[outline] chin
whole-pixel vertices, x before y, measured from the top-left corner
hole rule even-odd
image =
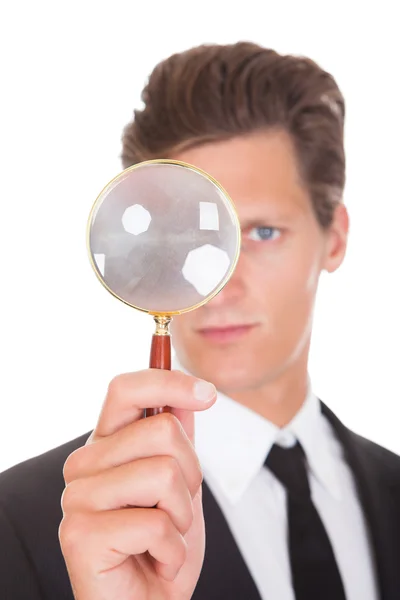
[[[268,374],[268,366],[264,363],[259,365],[253,360],[249,356],[245,357],[242,352],[240,355],[221,355],[217,357],[211,353],[202,356],[198,356],[193,360],[193,354],[190,362],[185,361],[187,369],[196,376],[204,379],[213,383],[219,390],[227,395],[234,392],[238,392],[257,387],[259,383],[263,382]]]

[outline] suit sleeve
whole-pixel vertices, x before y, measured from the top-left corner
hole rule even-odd
[[[32,565],[28,554],[1,506],[0,507],[0,600],[45,600],[41,592],[37,575]]]

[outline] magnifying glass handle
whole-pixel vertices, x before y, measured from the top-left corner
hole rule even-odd
[[[168,326],[171,319],[163,318],[165,319],[154,317],[157,325],[156,333],[152,337],[149,366],[151,368],[171,370],[171,337],[168,330]],[[145,409],[145,417],[153,416],[165,412],[170,412],[169,407],[161,407],[157,408],[151,408]]]

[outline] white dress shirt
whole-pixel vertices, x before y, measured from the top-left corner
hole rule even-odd
[[[344,458],[343,450],[329,422],[321,412],[320,403],[312,391],[310,383],[305,402],[290,424],[281,429],[256,413],[220,393],[215,404],[207,411],[196,413],[195,444],[205,479],[222,511],[263,600],[296,600],[292,586],[287,538],[288,532],[286,501],[286,490],[269,469],[264,467],[264,462],[273,444],[290,447],[299,440],[307,457],[312,498],[330,539],[344,586],[347,600],[379,600],[374,564],[367,527],[356,489],[353,475]],[[173,368],[185,371],[175,358]]]

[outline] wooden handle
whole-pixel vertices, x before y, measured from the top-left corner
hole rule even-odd
[[[152,338],[149,367],[152,368],[171,370],[171,340],[170,335],[160,335],[154,334]],[[158,408],[150,408],[145,410],[145,417],[153,416],[165,412],[170,412],[169,407],[162,407]]]

